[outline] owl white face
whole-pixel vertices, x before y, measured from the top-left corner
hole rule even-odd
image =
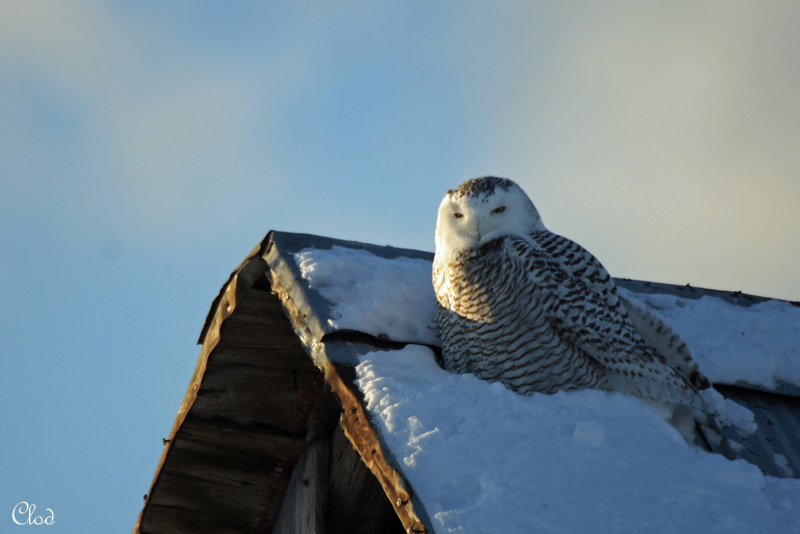
[[[499,237],[507,235],[524,235],[537,230],[545,230],[538,212],[528,197],[518,185],[510,180],[492,177],[486,177],[467,181],[457,189],[448,192],[439,207],[436,234],[436,252],[454,252],[468,248],[473,248]]]

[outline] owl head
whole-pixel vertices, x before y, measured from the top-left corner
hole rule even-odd
[[[448,191],[439,207],[436,231],[436,252],[456,252],[464,249],[477,247],[499,237],[510,235],[524,235],[533,231],[545,229],[537,210],[523,190],[514,182],[508,179],[493,177],[483,177],[468,180],[456,189]]]

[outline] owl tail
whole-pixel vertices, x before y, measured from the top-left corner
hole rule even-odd
[[[700,393],[711,409],[705,413],[695,411],[695,417],[698,439],[710,450],[732,460],[744,457],[741,453],[749,435],[757,429],[753,413],[746,408],[724,397],[712,387]]]
[[[700,416],[695,418],[695,435],[694,442],[698,445],[710,451],[721,455],[730,460],[735,460],[738,456],[735,450],[738,444],[734,443],[724,434],[721,426],[716,418],[702,413]]]
[[[754,431],[756,427],[752,420],[752,413],[739,405],[729,406],[732,401],[726,400],[716,390],[711,390],[723,401],[719,404],[712,398],[709,403],[715,410],[702,411],[687,405],[671,405],[661,404],[657,406],[661,409],[656,411],[674,428],[679,432],[686,442],[703,450],[719,454],[730,460],[743,457],[738,453],[742,448],[741,442],[746,441],[746,436]],[[654,402],[645,402],[653,408]],[[704,397],[711,395],[703,392]],[[734,413],[736,417],[729,416]]]

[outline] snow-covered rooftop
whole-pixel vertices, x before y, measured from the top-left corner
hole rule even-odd
[[[714,383],[732,384],[741,383],[773,389],[780,383],[800,386],[800,307],[784,301],[771,300],[746,307],[735,305],[711,296],[705,296],[699,299],[690,299],[662,294],[637,294],[621,288],[623,294],[633,300],[637,300],[658,313],[687,343],[703,371]]]
[[[361,355],[357,380],[379,432],[425,508],[437,532],[746,532],[800,532],[800,480],[765,477],[758,468],[742,460],[730,461],[689,447],[674,429],[634,398],[594,390],[524,397],[469,375],[454,375],[439,368],[429,347],[409,344],[405,349]],[[779,384],[800,386],[800,307],[776,300],[743,307],[712,297],[687,299],[665,294],[643,294],[626,291],[625,295],[656,311],[684,339],[704,372],[715,382],[756,385],[769,390]],[[327,303],[328,329],[361,331],[382,339],[435,346],[435,299],[431,285],[430,262],[419,258],[384,258],[365,250],[335,247],[327,249],[307,248],[293,255],[297,269],[312,291],[318,292]],[[788,458],[775,456],[777,465],[788,465]]]
[[[358,367],[359,383],[381,434],[429,514],[436,532],[560,532],[564,533],[609,532],[711,533],[800,532],[800,480],[765,477],[755,465],[690,448],[674,429],[637,399],[620,394],[591,390],[526,397],[515,394],[498,383],[490,384],[469,375],[456,375],[438,368],[430,348],[411,345],[400,351],[367,353]]]

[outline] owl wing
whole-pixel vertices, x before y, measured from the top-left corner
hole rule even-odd
[[[626,310],[619,297],[615,283],[601,263],[590,253],[573,241],[552,232],[540,231],[527,236],[510,238],[507,243],[510,262],[522,262],[522,268],[532,280],[546,309],[548,319],[553,329],[563,341],[571,343],[618,376],[624,377],[624,387],[614,389],[632,388],[631,393],[658,400],[696,406],[702,409],[705,404],[690,383],[658,353],[644,341],[628,319]]]

